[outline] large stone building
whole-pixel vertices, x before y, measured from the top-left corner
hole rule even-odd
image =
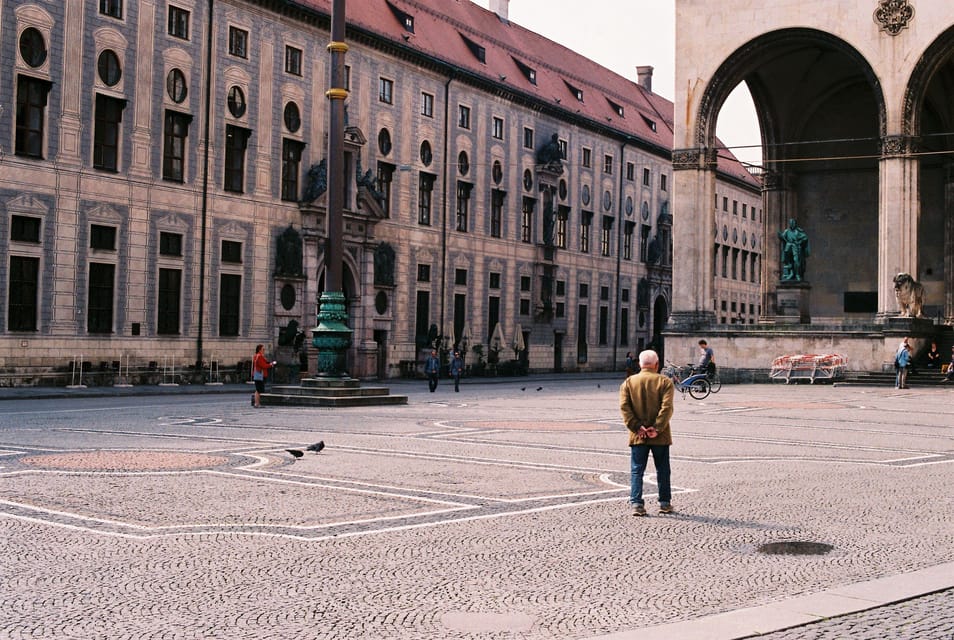
[[[249,358],[255,343],[288,343],[296,327],[311,330],[323,284],[327,213],[323,161],[327,153],[330,3],[326,0],[0,0],[0,106],[0,291],[0,364],[9,375],[63,367],[72,361],[168,368],[216,362],[223,368]],[[559,45],[507,20],[508,1],[497,0],[490,11],[468,1],[366,0],[348,3],[346,167],[343,286],[355,339],[348,355],[352,375],[388,377],[409,370],[436,336],[489,352],[495,345],[533,370],[589,370],[619,368],[626,352],[658,341],[671,309],[672,224],[681,214],[671,204],[673,104],[651,92],[652,67],[640,67],[636,79],[623,78]],[[717,160],[715,202],[719,226],[700,265],[714,257],[714,294],[706,307],[724,323],[753,322],[760,312],[762,209],[758,182],[725,153]]]
[[[689,87],[676,96],[676,112],[688,116],[675,124],[675,209],[706,212],[719,184],[715,130],[721,105],[738,84],[745,82],[753,98],[762,130],[765,231],[761,263],[762,309],[760,324],[744,332],[720,331],[720,317],[712,310],[714,257],[710,247],[712,228],[721,226],[717,216],[678,216],[674,224],[675,266],[669,348],[688,353],[698,332],[712,334],[725,359],[767,369],[776,355],[798,353],[837,353],[848,357],[850,369],[877,370],[890,365],[901,337],[912,336],[922,345],[933,339],[948,346],[954,313],[954,114],[949,90],[954,77],[954,6],[950,2],[875,0],[776,2],[768,11],[762,1],[742,0],[726,5],[698,0],[677,0],[677,87]],[[793,281],[780,272],[781,248],[776,234],[792,220],[807,233],[811,249],[804,278]],[[906,272],[923,286],[923,319],[899,317],[894,277]]]

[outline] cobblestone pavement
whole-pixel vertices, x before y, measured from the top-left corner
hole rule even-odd
[[[0,422],[0,639],[42,638],[413,639],[521,640],[574,639],[621,633],[761,605],[954,561],[954,503],[949,499],[954,462],[954,394],[945,387],[905,390],[850,386],[731,385],[701,401],[677,397],[672,451],[675,515],[659,516],[649,495],[650,518],[632,518],[628,508],[628,449],[618,413],[618,380],[580,378],[479,384],[467,381],[458,394],[444,385],[431,395],[422,383],[391,385],[410,396],[408,406],[369,408],[250,408],[248,394],[8,400]],[[766,636],[773,638],[954,638],[951,590]],[[757,549],[774,542],[817,542],[834,547],[824,555],[769,555]],[[287,450],[301,450],[320,439],[326,450],[294,458]]]

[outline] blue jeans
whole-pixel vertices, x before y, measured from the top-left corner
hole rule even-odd
[[[669,445],[631,445],[631,490],[630,503],[637,505],[643,505],[643,476],[648,463],[649,454],[652,452],[657,479],[659,504],[663,506],[669,505],[671,501],[671,473],[669,455]]]

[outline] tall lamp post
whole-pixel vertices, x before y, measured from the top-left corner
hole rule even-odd
[[[346,377],[345,365],[347,348],[351,345],[352,331],[349,327],[342,284],[343,260],[343,210],[345,198],[344,131],[345,101],[349,94],[345,84],[345,55],[349,46],[344,42],[345,30],[345,0],[333,0],[331,18],[331,38],[327,47],[331,55],[330,87],[326,92],[330,108],[327,177],[327,232],[325,254],[325,289],[320,298],[317,319],[318,326],[314,330],[312,343],[318,353],[317,370],[319,377]]]

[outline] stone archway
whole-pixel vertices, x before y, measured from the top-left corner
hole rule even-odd
[[[775,316],[777,285],[780,279],[780,248],[776,235],[793,217],[808,234],[812,252],[806,275],[811,284],[810,316],[839,321],[846,315],[845,299],[864,299],[869,306],[851,311],[872,318],[885,308],[871,301],[885,303],[879,269],[886,261],[880,245],[885,223],[881,206],[881,152],[886,126],[886,109],[881,85],[869,62],[846,41],[817,29],[791,28],[763,33],[729,55],[707,82],[696,105],[690,131],[695,148],[675,151],[676,191],[681,203],[706,213],[689,222],[675,223],[675,265],[693,264],[695,273],[686,279],[674,277],[673,324],[689,327],[713,326],[713,256],[709,243],[714,222],[712,209],[719,158],[715,131],[719,112],[727,96],[743,81],[749,87],[760,121],[763,146],[763,204],[762,307],[764,316]]]

